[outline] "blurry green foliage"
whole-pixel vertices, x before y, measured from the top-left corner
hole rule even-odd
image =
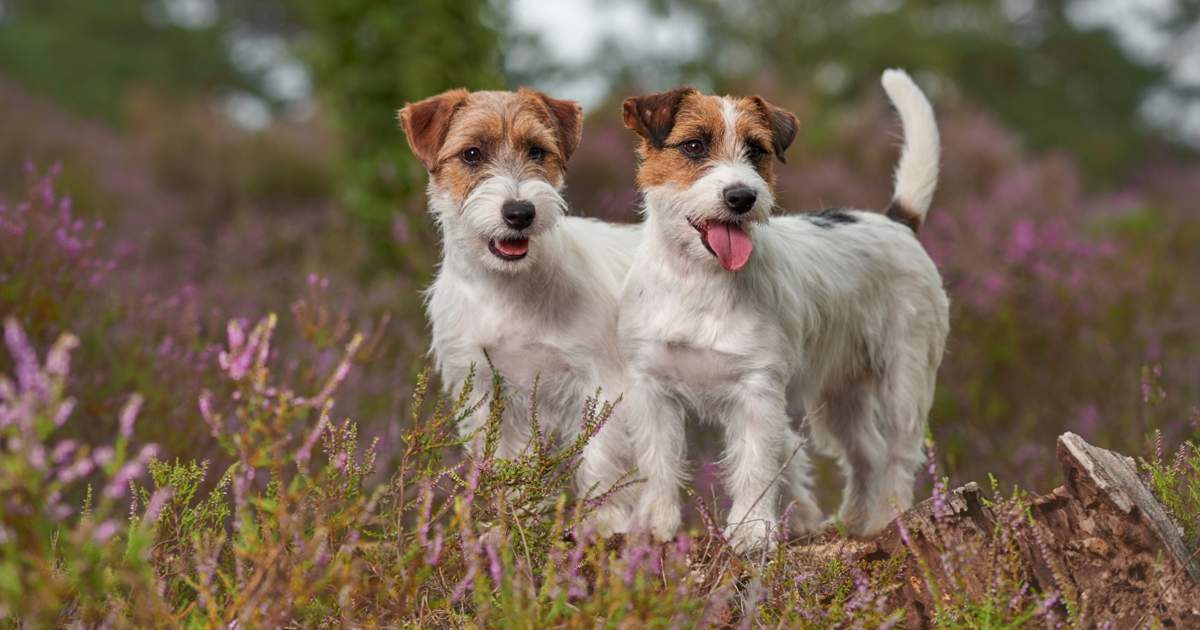
[[[40,91],[78,113],[119,121],[126,95],[132,88],[151,87],[181,99],[205,95],[217,89],[239,89],[254,92],[256,87],[232,66],[221,39],[226,25],[218,21],[201,28],[186,28],[170,23],[162,13],[160,0],[5,0],[0,18],[0,72]]]
[[[452,88],[486,89],[503,86],[499,14],[492,3],[482,0],[409,0],[390,2],[371,0],[295,0],[309,37],[307,51],[322,97],[334,110],[344,144],[343,202],[367,224],[374,249],[383,263],[422,275],[432,269],[432,230],[424,215],[423,187],[426,177],[417,160],[412,156],[397,123],[396,111],[407,102],[416,101]]]
[[[698,16],[705,32],[696,57],[683,70],[700,81],[711,80],[719,91],[747,89],[746,80],[765,76],[777,79],[783,88],[814,97],[815,105],[854,103],[886,67],[901,67],[946,81],[938,86],[956,90],[989,109],[1009,126],[1018,130],[1033,149],[1063,149],[1078,157],[1088,172],[1098,177],[1112,176],[1142,161],[1152,137],[1138,122],[1138,110],[1149,89],[1163,81],[1163,70],[1136,62],[1122,49],[1113,34],[1105,30],[1083,30],[1068,18],[1068,0],[1039,0],[1020,10],[1017,3],[998,0],[879,2],[844,2],[840,0],[757,0],[748,4],[717,0],[647,0],[657,10],[673,7]]]

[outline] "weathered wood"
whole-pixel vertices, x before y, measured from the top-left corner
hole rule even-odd
[[[1133,518],[1138,518],[1146,524],[1181,569],[1195,582],[1200,584],[1200,563],[1188,550],[1182,538],[1182,531],[1138,476],[1134,460],[1118,453],[1090,445],[1076,434],[1067,432],[1058,439],[1058,457],[1063,467],[1067,485],[1077,497],[1085,495],[1090,491],[1087,482],[1106,496],[1118,510]]]

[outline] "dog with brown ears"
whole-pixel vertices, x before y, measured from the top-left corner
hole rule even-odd
[[[937,268],[915,237],[937,186],[939,137],[931,105],[906,73],[892,69],[882,74],[883,87],[899,113],[906,139],[895,175],[894,199],[886,213],[839,209],[804,215],[775,216],[775,166],[798,133],[796,116],[757,97],[714,97],[685,88],[625,100],[624,121],[640,138],[637,184],[644,197],[644,234],[621,294],[619,334],[628,377],[624,414],[641,474],[646,480],[634,511],[634,524],[662,540],[674,536],[682,521],[678,490],[685,477],[685,420],[690,416],[724,430],[723,475],[732,504],[726,527],[731,542],[740,550],[770,546],[779,512],[779,486],[787,484],[796,503],[794,528],[806,533],[821,526],[821,512],[812,496],[808,457],[798,423],[803,416],[813,445],[838,459],[846,483],[838,518],[852,534],[872,535],[912,503],[914,474],[924,460],[923,437],[948,328],[948,301]]]
[[[583,118],[580,105],[532,90],[469,92],[460,88],[403,107],[398,116],[412,150],[429,171],[428,205],[442,235],[442,260],[425,300],[432,331],[431,353],[446,388],[458,392],[474,368],[480,383],[489,383],[494,371],[503,378],[508,399],[501,423],[496,455],[510,459],[530,448],[531,410],[535,402],[541,427],[570,441],[581,433],[585,402],[598,388],[612,398],[624,390],[616,330],[619,291],[639,240],[640,228],[569,216],[563,194],[567,162],[580,144]],[[618,426],[609,421],[585,447],[576,480],[581,494],[607,492],[634,465]],[[625,531],[629,510],[616,500],[608,500],[590,519],[604,534]],[[464,437],[473,437],[472,449],[479,450],[488,408],[484,405],[459,428]]]

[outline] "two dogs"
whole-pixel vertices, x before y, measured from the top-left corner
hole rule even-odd
[[[578,479],[580,492],[606,489],[632,467],[643,480],[634,499],[609,501],[592,520],[601,531],[649,530],[659,540],[673,537],[682,523],[678,488],[685,479],[685,422],[689,417],[717,426],[724,432],[723,473],[732,502],[726,535],[741,550],[769,545],[779,512],[779,488],[786,485],[796,504],[794,528],[805,533],[821,526],[821,513],[812,496],[801,418],[815,447],[839,460],[847,484],[838,518],[853,534],[873,534],[912,502],[913,475],[923,460],[923,435],[948,326],[948,303],[935,267],[915,237],[936,186],[939,152],[933,109],[904,72],[887,71],[883,86],[900,114],[906,137],[887,214],[848,210],[775,218],[775,163],[796,137],[797,118],[758,97],[736,98],[703,95],[687,88],[625,100],[624,123],[640,137],[637,183],[645,199],[643,224],[625,228],[568,216],[561,194],[566,161],[579,142],[581,113],[576,105],[530,91],[503,93],[453,91],[406,107],[399,114],[411,146],[430,172],[429,204],[443,232],[443,261],[428,297],[435,360],[448,387],[459,387],[472,366],[492,366],[504,376],[514,398],[502,425],[501,456],[519,454],[528,440],[528,409],[535,380],[540,418],[555,419],[563,436],[578,434],[582,401],[598,384],[605,392],[625,394],[616,416],[585,449]],[[477,430],[481,418],[463,425],[464,436]]]

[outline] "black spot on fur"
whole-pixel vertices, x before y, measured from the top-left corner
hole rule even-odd
[[[893,201],[889,206],[886,213],[887,218],[910,228],[916,235],[921,225],[921,217],[897,201]]]
[[[833,229],[839,225],[843,225],[857,223],[859,219],[849,212],[845,210],[837,208],[831,208],[822,210],[818,212],[805,215],[807,219],[815,225],[824,229]]]

